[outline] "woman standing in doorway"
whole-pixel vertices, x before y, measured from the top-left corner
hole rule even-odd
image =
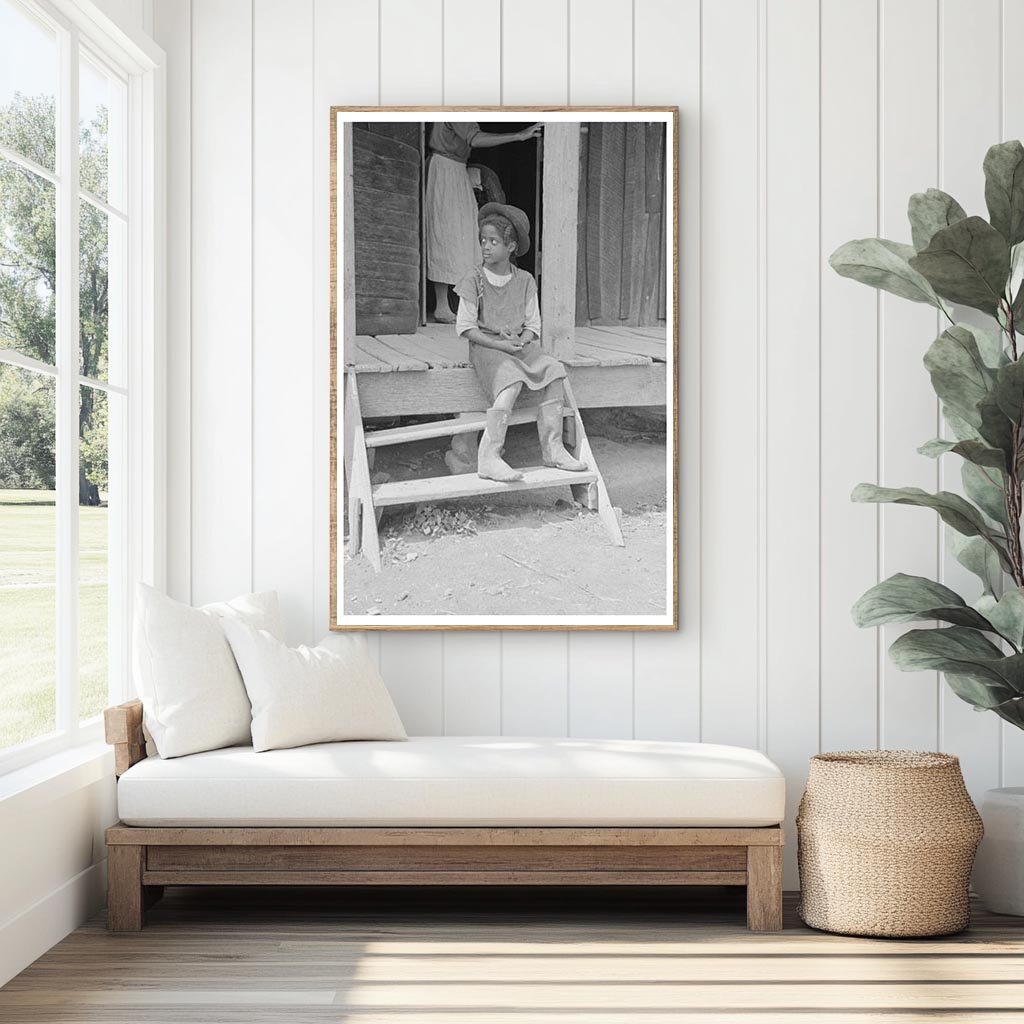
[[[425,197],[427,279],[434,282],[436,322],[454,324],[456,319],[448,300],[449,286],[459,283],[468,271],[479,265],[482,259],[478,234],[478,209],[466,165],[472,148],[488,148],[538,137],[543,124],[537,123],[519,131],[508,133],[482,132],[476,122],[439,122],[433,124],[428,143],[431,154],[428,164]]]

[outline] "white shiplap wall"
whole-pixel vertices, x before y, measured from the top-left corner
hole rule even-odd
[[[327,627],[328,111],[330,104],[677,104],[681,111],[681,630],[676,634],[391,634],[372,638],[410,732],[600,735],[695,739],[760,746],[786,770],[794,811],[810,755],[821,749],[877,746],[939,747],[962,755],[971,790],[1024,781],[1023,737],[961,704],[930,674],[900,675],[884,659],[884,637],[853,629],[848,606],[877,577],[899,570],[958,578],[933,517],[922,511],[853,506],[847,498],[856,481],[956,486],[913,450],[936,431],[937,412],[920,359],[936,328],[935,314],[838,279],[824,262],[847,238],[877,234],[906,239],[905,202],[911,192],[939,184],[982,213],[981,158],[991,141],[1024,133],[1023,71],[1011,43],[1024,32],[1024,4],[996,0],[336,0],[155,0],[155,35],[171,56],[170,582],[174,595],[200,603],[256,587],[281,591],[292,641],[314,641]]]

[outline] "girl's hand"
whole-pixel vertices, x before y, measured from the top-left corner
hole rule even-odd
[[[518,352],[526,343],[507,324],[502,329],[499,337],[509,346],[508,350],[512,352]]]
[[[516,354],[524,347],[525,342],[521,337],[514,333],[507,324],[501,330],[499,336],[507,346],[506,350],[511,354]]]
[[[543,128],[543,123],[538,122],[525,129],[521,130],[518,134],[520,141],[526,141],[531,138],[540,136]]]

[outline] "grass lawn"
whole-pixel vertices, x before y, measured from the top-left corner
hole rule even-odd
[[[0,751],[55,729],[56,625],[56,505],[53,491],[0,490]],[[79,667],[81,691],[80,717],[84,720],[97,714],[107,705],[107,511],[105,507],[79,507],[80,552],[79,567]]]

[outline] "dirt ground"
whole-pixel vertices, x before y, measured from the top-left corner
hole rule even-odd
[[[345,557],[343,595],[351,614],[414,615],[633,615],[665,613],[666,582],[666,446],[664,424],[628,409],[584,411],[586,431],[619,518],[625,547],[613,546],[597,514],[575,503],[568,487],[386,509],[380,524],[383,569],[378,575],[364,556]],[[443,457],[451,439],[443,438],[379,450],[374,468],[375,482],[448,474]],[[535,424],[524,424],[509,429],[504,458],[519,468],[541,464]]]

